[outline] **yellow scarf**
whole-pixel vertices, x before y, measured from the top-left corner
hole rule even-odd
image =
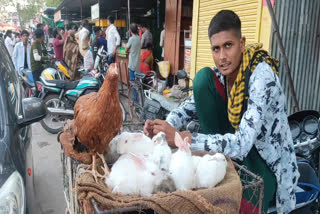
[[[248,97],[245,97],[245,76],[247,68],[252,73],[255,69],[258,64],[263,61],[270,65],[274,72],[278,75],[278,70],[277,68],[278,64],[278,60],[270,56],[267,51],[263,50],[261,43],[258,43],[247,46],[243,53],[242,60],[242,64],[240,65],[239,72],[236,79],[234,84],[230,92],[230,95],[228,99],[228,117],[231,124],[236,130],[238,129],[242,115],[243,104],[245,99],[248,100]]]

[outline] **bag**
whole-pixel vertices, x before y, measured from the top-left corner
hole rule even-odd
[[[169,61],[162,61],[157,63],[159,68],[159,71],[162,77],[166,79],[166,77],[167,79],[170,73],[170,65]]]

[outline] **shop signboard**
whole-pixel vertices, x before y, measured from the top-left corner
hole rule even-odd
[[[99,17],[99,3],[96,4],[91,6],[91,18],[92,20],[100,18]]]
[[[55,12],[54,17],[54,21],[55,23],[59,21],[60,19],[61,21],[61,10],[58,10],[60,11]]]

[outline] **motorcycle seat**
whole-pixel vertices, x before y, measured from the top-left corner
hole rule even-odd
[[[67,82],[69,81],[59,80],[48,80],[45,82],[47,82],[51,84],[55,84],[55,87],[67,90],[75,89],[77,86],[79,82],[80,81]]]

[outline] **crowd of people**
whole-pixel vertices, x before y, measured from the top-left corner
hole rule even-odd
[[[82,65],[87,72],[92,69],[99,49],[102,45],[107,54],[107,60],[108,64],[114,63],[116,59],[116,54],[121,42],[121,38],[119,32],[114,24],[115,20],[113,16],[108,16],[108,26],[105,30],[98,26],[94,26],[90,34],[90,25],[87,19],[83,21],[81,29],[78,29],[78,26],[72,23],[67,26],[65,32],[60,28],[53,29],[52,33],[53,39],[52,45],[54,52],[54,56],[49,56],[47,47],[48,41],[48,30],[45,30],[43,24],[39,23],[36,29],[32,32],[24,30],[14,36],[13,32],[9,30],[5,33],[5,45],[11,57],[16,70],[29,69],[32,71],[34,82],[38,81],[42,72],[45,68],[44,63],[48,61],[64,62],[69,67],[70,71],[71,80],[78,78],[77,69]],[[134,80],[134,73],[138,71],[146,73],[153,69],[153,57],[152,50],[154,46],[152,34],[145,24],[141,24],[131,23],[129,31],[129,39],[125,49],[129,56],[129,67],[130,80]],[[164,49],[164,29],[161,34],[160,46]]]

